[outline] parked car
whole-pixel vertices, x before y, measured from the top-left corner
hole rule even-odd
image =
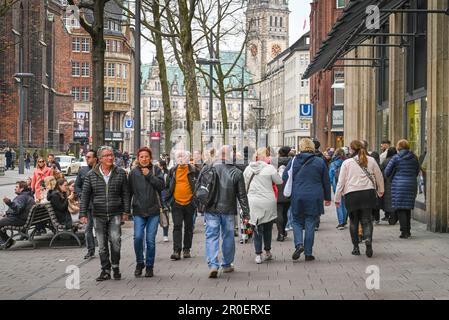
[[[81,164],[78,162],[76,158],[72,156],[61,155],[55,157],[55,160],[58,161],[61,167],[61,171],[66,175],[68,176],[69,175],[76,174],[78,173],[80,168],[81,168]]]
[[[88,166],[85,156],[82,156],[82,157],[78,159],[78,163],[80,163],[80,168],[86,167]]]

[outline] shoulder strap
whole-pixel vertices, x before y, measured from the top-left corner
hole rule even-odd
[[[375,190],[377,190],[377,185],[375,181],[369,172],[368,169],[362,166],[359,161],[354,158],[354,160],[359,166],[362,170],[372,183],[373,185]]]
[[[251,177],[250,178],[250,179],[247,186],[246,192],[248,193],[251,183],[253,179],[256,174],[253,172]]]
[[[314,156],[312,156],[308,158],[303,164],[300,168],[298,172],[298,176],[299,175],[304,167],[316,157]],[[292,169],[293,167],[293,162],[292,164]]]
[[[159,208],[162,209],[163,207],[161,201],[159,192],[155,189],[154,192],[155,190],[157,200],[158,202]],[[152,172],[155,177],[155,167],[156,166],[152,165]]]

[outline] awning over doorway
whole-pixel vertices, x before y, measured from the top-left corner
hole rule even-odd
[[[329,33],[327,38],[322,44],[315,56],[312,60],[303,76],[304,79],[310,78],[314,74],[322,70],[329,70],[335,63],[338,59],[342,57],[354,48],[354,44],[360,44],[370,37],[364,33],[372,34],[381,31],[374,29],[367,29],[367,20],[371,22],[369,15],[372,11],[367,11],[368,6],[377,6],[380,10],[380,27],[386,22],[391,13],[381,11],[386,10],[397,9],[409,0],[351,0],[345,8],[342,14],[338,19]]]

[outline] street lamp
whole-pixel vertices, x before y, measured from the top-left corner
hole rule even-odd
[[[198,58],[196,62],[200,65],[209,65],[209,73],[210,77],[209,88],[209,129],[210,142],[212,145],[213,137],[212,129],[213,117],[213,113],[212,115],[213,109],[213,66],[219,64],[219,60],[214,58],[213,57],[213,50],[210,49],[210,57],[209,59],[205,58]]]
[[[34,77],[34,74],[30,73],[17,73],[12,77],[20,79],[19,94],[20,98],[19,119],[19,174],[24,174],[24,155],[23,138],[24,116],[24,92],[23,87],[24,87],[23,83],[25,78],[29,78]]]

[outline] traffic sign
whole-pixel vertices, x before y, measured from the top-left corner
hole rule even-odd
[[[124,127],[128,129],[133,128],[134,122],[132,119],[129,119],[125,120],[125,122]]]
[[[313,114],[313,109],[312,104],[300,104],[299,109],[299,117],[302,118],[312,118]]]

